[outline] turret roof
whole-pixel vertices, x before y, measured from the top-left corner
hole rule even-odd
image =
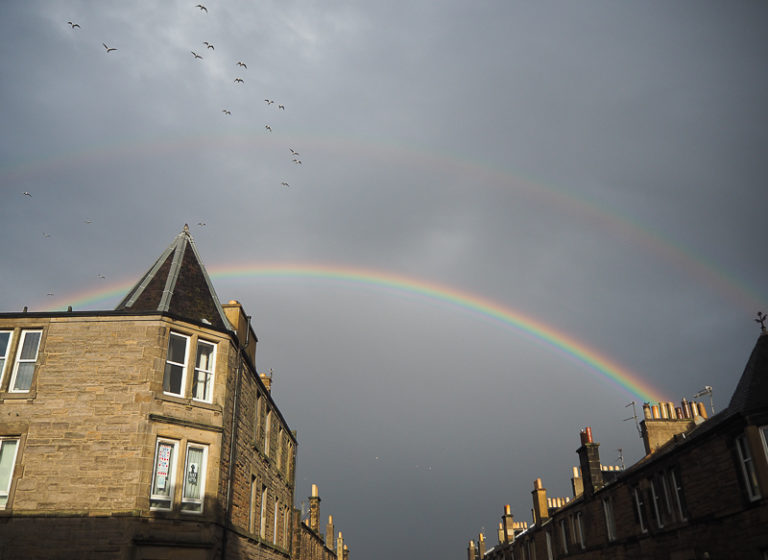
[[[149,311],[157,311],[171,314],[178,317],[210,325],[214,328],[222,330],[232,330],[232,325],[228,321],[195,245],[186,223],[183,229],[115,309],[140,312]]]

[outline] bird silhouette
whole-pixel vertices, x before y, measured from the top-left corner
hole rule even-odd
[[[54,293],[48,293],[45,295],[50,296],[54,296]]]
[[[272,132],[272,129],[270,125],[265,125],[265,129],[269,132]]]
[[[89,224],[93,223],[92,220],[84,220],[84,223]]]
[[[204,58],[200,55],[199,55],[193,51],[189,51],[194,55],[195,59],[201,59]]]
[[[290,186],[289,183],[283,181],[282,183],[281,181],[281,186],[285,187],[289,187]]]
[[[293,156],[297,156],[300,155],[299,152],[296,151],[291,148],[289,148],[290,151]]]
[[[106,276],[102,274],[98,274],[97,277],[101,279],[106,279]]]
[[[24,191],[23,194],[23,195],[31,197],[32,195],[28,191]]]
[[[267,105],[273,104],[275,102],[272,100],[267,99],[263,100],[267,103]]]
[[[215,49],[214,45],[206,41],[203,42],[203,43],[208,49],[212,49],[215,50]]]
[[[285,108],[285,106],[283,105],[278,105],[278,109],[284,110]]]
[[[236,83],[244,83],[244,80],[241,78],[237,78],[233,81]]]
[[[222,109],[222,112],[226,114],[227,115],[231,115],[231,111],[230,111],[226,109]]]
[[[244,68],[247,69],[247,65],[241,61],[238,61],[236,64],[236,65]]]
[[[207,8],[204,5],[200,4],[199,4],[194,7],[197,7],[202,11],[208,12]]]
[[[51,236],[50,234],[43,232],[43,238],[50,238]]]
[[[297,159],[293,159],[293,162],[296,164],[301,165],[302,163],[302,161]]]
[[[118,48],[113,48],[109,47],[104,43],[103,44],[104,48],[105,48],[107,53],[118,50],[116,49]]]
[[[197,225],[203,227],[207,225],[206,223],[202,222],[198,222]]]
[[[80,28],[80,25],[76,23],[74,23],[71,21],[66,22],[71,26],[72,29],[79,28]]]

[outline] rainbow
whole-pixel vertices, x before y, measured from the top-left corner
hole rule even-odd
[[[328,280],[387,289],[415,295],[454,306],[469,312],[486,317],[538,340],[585,365],[592,371],[646,402],[668,401],[665,395],[640,377],[615,361],[575,338],[535,318],[524,314],[500,303],[466,291],[462,291],[436,283],[378,270],[336,265],[293,263],[265,263],[259,264],[225,265],[209,267],[209,274],[212,279],[245,278]],[[101,289],[74,294],[67,301],[61,300],[56,307],[69,305],[80,308],[124,295],[136,280],[117,283]]]
[[[319,156],[343,154],[357,158],[378,159],[454,175],[458,173],[497,188],[511,188],[569,214],[579,214],[591,223],[623,237],[684,273],[698,284],[707,285],[735,304],[751,312],[768,304],[765,295],[716,263],[640,223],[630,216],[624,215],[596,200],[575,196],[570,189],[563,189],[496,166],[489,162],[474,161],[461,154],[446,154],[429,151],[422,147],[398,145],[381,138],[349,138],[308,134],[297,130],[271,135],[268,142],[263,133],[255,134],[251,128],[245,126],[225,133],[188,131],[184,136],[158,136],[117,141],[105,146],[79,146],[59,155],[0,165],[0,182],[14,183],[25,179],[39,179],[41,175],[54,172],[63,167],[83,167],[106,161],[123,160],[127,157],[143,158],[164,157],[213,144],[228,150],[251,150],[255,147],[270,148],[275,138],[303,146]]]

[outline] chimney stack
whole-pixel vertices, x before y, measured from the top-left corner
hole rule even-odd
[[[514,542],[515,537],[514,526],[514,517],[511,513],[510,505],[505,505],[504,514],[502,517],[503,531],[503,543],[509,543]]]
[[[671,440],[678,434],[685,433],[692,429],[696,424],[704,421],[706,412],[702,403],[692,402],[682,399],[681,406],[675,408],[674,404],[670,402],[652,406],[648,403],[644,404],[644,419],[640,422],[641,434],[647,456],[657,449]],[[661,413],[656,412],[661,408]],[[705,414],[700,414],[703,409]]]
[[[475,544],[474,540],[470,540],[469,542],[468,551],[468,560],[477,560],[477,557]]]
[[[335,533],[334,530],[334,526],[333,519],[332,515],[329,515],[328,521],[326,529],[326,545],[329,549],[333,550],[333,538]]]
[[[337,539],[336,556],[337,560],[343,560],[343,556],[344,544],[342,534],[343,533],[339,531]]]
[[[533,505],[533,514],[534,522],[537,526],[541,526],[542,522],[549,517],[547,497],[546,496],[546,489],[543,488],[541,478],[537,478],[534,482],[534,490],[532,491]]]
[[[486,552],[485,537],[483,533],[479,533],[478,540],[478,554],[480,559],[482,560],[484,557]]]
[[[265,387],[267,391],[271,393],[271,389],[272,377],[273,373],[271,369],[269,374],[263,373],[259,373],[259,377]]]
[[[318,493],[318,488],[316,484],[312,484],[311,491],[311,496],[309,497],[310,513],[309,519],[310,523],[310,528],[314,533],[319,533],[319,505],[321,500]]]
[[[591,427],[586,427],[580,434],[581,441],[582,445],[577,451],[580,461],[580,465],[582,477],[583,493],[586,499],[591,497],[595,491],[603,486],[603,479],[600,465],[599,450],[599,443],[593,442]]]
[[[344,543],[343,552],[343,560],[349,560],[349,550],[347,545],[345,544]]]
[[[580,474],[579,467],[573,466],[573,475],[571,479],[573,494],[574,499],[579,496],[583,493],[583,480]]]

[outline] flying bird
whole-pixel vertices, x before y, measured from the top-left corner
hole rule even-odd
[[[300,155],[299,152],[296,151],[291,148],[289,148],[290,151],[293,156],[297,156]]]
[[[273,104],[275,102],[272,100],[267,99],[263,100],[267,103],[267,105]]]
[[[43,232],[43,238],[50,238],[51,236],[50,234]]]
[[[53,296],[55,294],[53,293],[48,293],[45,295],[49,296]]]
[[[102,274],[98,274],[97,277],[101,279],[106,279],[106,276]]]
[[[91,220],[84,220],[84,223],[89,224],[93,223],[93,221]]]
[[[216,50],[215,49],[214,45],[206,41],[203,42],[203,43],[207,48]]]
[[[278,109],[284,110],[285,108],[285,106],[283,105],[278,105]]]
[[[281,181],[281,186],[285,187],[289,187],[290,186],[289,183],[283,181],[282,183]]]
[[[272,132],[272,129],[270,125],[265,125],[265,129],[269,132]]]
[[[194,7],[197,7],[202,11],[208,12],[207,8],[204,5],[200,4],[199,4]]]
[[[202,222],[198,222],[197,225],[202,227],[206,226],[206,223]]]
[[[32,195],[28,191],[24,191],[23,194],[23,195],[31,197]]]
[[[247,69],[247,65],[244,63],[240,61],[239,60],[236,64],[236,65],[244,68]]]
[[[231,111],[230,111],[226,109],[222,109],[222,112],[226,114],[227,115],[231,115]]]
[[[107,53],[118,50],[116,49],[118,48],[113,48],[109,47],[104,43],[103,44],[104,48],[105,48]]]
[[[79,28],[80,28],[80,25],[76,23],[74,23],[71,21],[66,22],[71,26],[72,29]]]
[[[244,83],[244,80],[241,78],[237,78],[233,81],[236,83]]]
[[[297,159],[293,159],[293,162],[296,164],[301,165],[302,163],[302,161]]]
[[[200,55],[199,55],[193,51],[189,51],[194,55],[195,59],[201,59],[204,58]]]

